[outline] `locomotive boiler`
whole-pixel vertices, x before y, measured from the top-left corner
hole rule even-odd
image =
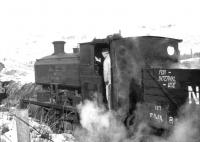
[[[62,117],[64,121],[75,123],[79,119],[77,114],[76,105],[87,99],[96,101],[102,104],[107,104],[105,93],[105,85],[103,81],[103,58],[101,54],[102,50],[106,48],[109,50],[111,61],[111,106],[112,110],[119,112],[122,119],[128,127],[133,124],[131,123],[135,117],[136,103],[142,103],[146,105],[148,109],[146,116],[154,122],[167,123],[174,123],[174,119],[177,113],[178,108],[182,105],[189,99],[190,103],[194,103],[198,104],[198,97],[196,94],[195,87],[199,88],[200,82],[200,70],[194,69],[179,69],[179,60],[180,54],[178,44],[183,40],[164,37],[150,36],[128,37],[124,38],[119,35],[114,35],[101,39],[95,39],[90,42],[80,43],[79,48],[75,48],[73,53],[64,53],[64,41],[57,41],[53,42],[54,48],[54,54],[36,60],[35,65],[35,83],[42,86],[43,90],[37,94],[37,98],[33,99],[24,99],[23,101],[43,107],[46,111],[45,115],[50,114],[48,111],[53,109],[57,111],[55,117]],[[100,58],[100,62],[95,61],[95,57]]]

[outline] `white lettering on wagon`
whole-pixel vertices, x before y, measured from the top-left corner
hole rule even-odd
[[[163,70],[159,70],[159,72],[158,81],[162,83],[162,85],[168,88],[175,88],[176,84],[176,77],[172,75],[171,76],[172,72],[171,71]]]
[[[195,104],[199,105],[200,104],[199,91],[199,86],[196,86],[195,89],[196,89],[194,93],[192,86],[188,86],[188,96],[189,104],[193,104],[191,103],[195,102]]]
[[[166,70],[159,70],[159,75],[166,75]]]
[[[162,115],[154,113],[148,113],[150,114],[150,118],[152,118],[160,122],[164,122],[163,121]]]
[[[163,121],[162,110],[162,106],[158,105],[155,105],[153,109],[151,110],[153,111],[149,113],[149,117],[152,118],[152,119],[157,121],[158,122],[162,123]]]
[[[175,81],[175,76],[159,76],[159,80],[157,81],[170,82],[175,82],[176,80]]]

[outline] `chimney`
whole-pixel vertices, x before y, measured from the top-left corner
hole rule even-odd
[[[55,41],[53,42],[54,46],[54,55],[59,54],[64,54],[65,53],[64,50],[64,46],[65,42],[63,41]]]

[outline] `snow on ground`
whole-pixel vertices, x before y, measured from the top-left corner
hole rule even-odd
[[[189,62],[193,63],[194,62],[198,62],[196,63],[200,62],[200,58],[198,57],[194,57],[196,58],[190,58],[181,60],[180,62]]]
[[[13,118],[13,117],[10,116],[8,112],[0,112],[0,141],[5,142],[17,142],[16,124],[16,122]]]
[[[198,57],[194,58],[191,58],[182,60],[179,62],[187,68],[192,69],[200,69],[200,58]]]
[[[54,134],[49,127],[44,124],[40,124],[40,123],[31,118],[29,118],[30,132],[30,138],[31,142],[53,142],[75,142],[75,139],[73,135],[71,134],[64,133],[62,134]],[[16,122],[16,118],[7,111],[1,111],[0,114],[0,142],[17,142],[17,133]],[[41,139],[42,135],[40,134],[44,134],[48,132],[50,140],[42,138]]]
[[[33,65],[34,63],[30,61],[28,62],[22,62],[12,59],[8,58],[10,59],[1,59],[0,62],[4,64],[5,68],[3,68],[3,69],[0,73],[0,81],[8,81],[12,80],[16,82],[21,82],[22,84],[27,83],[34,82],[34,69]]]

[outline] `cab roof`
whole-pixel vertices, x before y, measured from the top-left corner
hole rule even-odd
[[[94,38],[96,39],[94,39],[90,42],[78,43],[81,44],[107,44],[114,40],[125,39],[140,39],[138,40],[145,39],[158,40],[162,40],[170,42],[178,42],[176,43],[182,42],[182,39],[171,38],[167,37],[157,36],[143,36],[127,37],[123,37],[119,35],[120,36],[113,35],[115,36],[107,36],[107,38],[99,39]]]

